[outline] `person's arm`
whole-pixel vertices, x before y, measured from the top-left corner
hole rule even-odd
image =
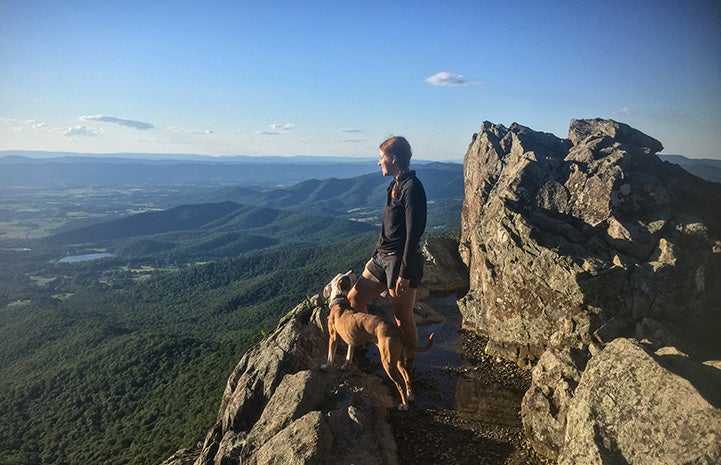
[[[422,185],[418,182],[413,182],[406,193],[405,204],[406,232],[406,237],[399,277],[406,280],[413,261],[418,259],[416,252],[419,248],[421,238],[425,230],[427,215],[427,202],[425,192]]]

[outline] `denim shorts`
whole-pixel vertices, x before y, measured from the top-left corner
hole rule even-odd
[[[376,251],[366,266],[369,272],[382,283],[385,283],[388,289],[394,289],[399,275],[402,260],[402,256],[398,254]],[[410,281],[409,287],[417,289],[423,277],[423,257],[421,252],[417,252],[418,256],[414,257],[413,263],[410,267],[410,276],[406,276]]]

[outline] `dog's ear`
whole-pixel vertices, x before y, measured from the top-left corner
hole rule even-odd
[[[345,275],[341,277],[340,285],[340,289],[344,291],[344,292],[348,292],[351,289],[352,285],[351,279],[349,276]]]
[[[350,285],[352,288],[355,284],[357,280],[355,273],[352,272],[352,270],[349,270],[346,274],[346,276],[348,276],[350,280]]]

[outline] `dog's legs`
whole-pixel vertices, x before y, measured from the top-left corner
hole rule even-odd
[[[415,400],[414,395],[412,391],[412,385],[410,377],[408,372],[403,361],[404,360],[399,360],[397,364],[398,369],[404,381],[406,388],[406,397],[408,402],[412,402]]]
[[[341,368],[341,370],[345,370],[350,369],[352,362],[353,354],[354,350],[354,346],[350,344],[348,344],[348,348],[345,362],[344,363]]]
[[[402,370],[399,370],[399,361],[396,357],[392,356],[391,351],[386,340],[386,344],[379,343],[379,347],[381,359],[384,369],[391,380],[395,385],[401,398],[401,402],[398,406],[398,410],[403,411],[407,411],[409,407],[408,405],[408,401],[404,387],[406,385]]]
[[[333,363],[337,347],[337,340],[334,336],[329,337],[329,342],[328,357],[327,362],[321,365],[320,368],[325,371],[330,369]]]
[[[386,372],[396,386],[401,398],[401,402],[398,406],[398,410],[402,411],[406,411],[409,409],[408,400],[406,393],[406,391],[403,386],[405,383],[403,376],[398,368],[398,364],[390,362],[388,366],[384,366]]]

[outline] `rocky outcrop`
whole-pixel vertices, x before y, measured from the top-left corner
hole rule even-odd
[[[379,378],[359,371],[324,373],[318,368],[327,355],[327,335],[323,332],[328,309],[317,295],[312,301],[300,305],[286,316],[271,335],[246,353],[229,378],[221,404],[218,421],[208,434],[200,451],[192,463],[197,465],[293,463],[304,464],[351,463],[351,456],[363,457],[362,464],[396,464],[396,445],[385,417],[387,408],[394,404],[389,391]]]
[[[470,270],[470,291],[460,304],[465,323],[490,337],[488,351],[530,366],[548,348],[572,347],[583,348],[594,342],[605,343],[619,337],[649,338],[660,345],[675,345],[691,355],[721,354],[721,252],[720,185],[696,178],[677,166],[663,162],[653,154],[663,148],[658,141],[626,125],[608,120],[573,120],[566,140],[515,124],[508,128],[486,122],[474,137],[465,157],[465,199],[462,216],[460,253]]]
[[[628,339],[620,338],[608,344],[601,353],[591,359],[576,389],[566,417],[566,432],[558,461],[559,465],[625,463],[642,465],[677,464],[713,464],[721,462],[721,365],[703,364],[672,348],[664,348],[654,353]]]
[[[279,323],[275,331],[245,354],[229,378],[222,398],[217,422],[208,433],[201,447],[179,451],[162,465],[297,464],[322,464],[392,465],[398,463],[396,443],[387,417],[387,410],[396,406],[393,393],[380,377],[357,370],[324,372],[318,369],[327,357],[328,340],[327,325],[328,307],[318,295],[290,311]],[[424,247],[428,266],[420,294],[425,295],[467,287],[463,265],[457,254],[457,243],[431,238]],[[417,321],[437,321],[439,315],[421,301],[415,310]],[[383,298],[373,304],[374,310],[382,314],[388,306]]]
[[[718,361],[700,367],[700,361],[721,358],[721,214],[721,186],[690,175],[678,167],[659,160],[655,153],[663,148],[658,141],[620,122],[597,120],[572,120],[567,140],[515,124],[508,128],[486,122],[474,137],[464,161],[466,195],[462,215],[460,254],[469,268],[470,291],[459,303],[465,324],[490,338],[485,351],[533,368],[532,386],[524,398],[521,409],[525,431],[537,452],[564,463],[716,463],[721,432],[718,398],[708,393],[721,391]],[[673,391],[679,396],[673,406]]]

